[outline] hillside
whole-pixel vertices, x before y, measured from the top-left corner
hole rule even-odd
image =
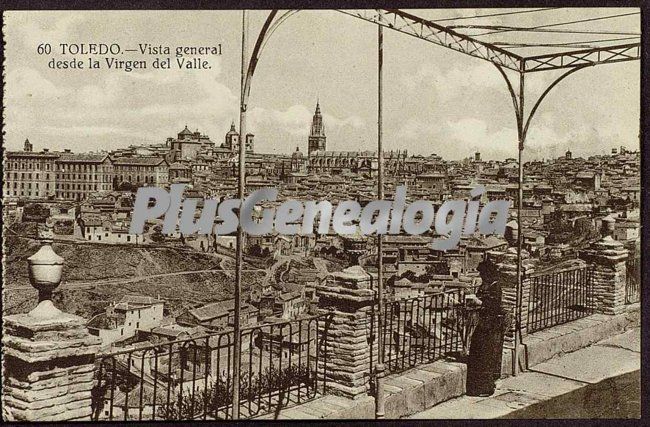
[[[88,318],[128,293],[139,293],[169,300],[168,308],[173,313],[187,306],[231,298],[234,284],[233,260],[223,256],[198,252],[191,249],[170,247],[142,247],[60,242],[53,243],[54,250],[65,259],[62,284],[54,295],[55,303],[62,310]],[[37,303],[37,292],[29,285],[27,263],[27,258],[38,250],[40,243],[36,240],[5,232],[4,309],[6,315],[31,309]],[[244,296],[248,296],[248,289],[261,281],[265,271],[244,271]],[[197,272],[188,274],[173,274],[186,271]],[[252,266],[244,265],[245,270],[253,270]]]

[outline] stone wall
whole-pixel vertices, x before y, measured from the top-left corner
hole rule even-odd
[[[608,314],[618,314],[624,311],[625,307],[625,290],[627,274],[626,267],[626,261],[628,257],[628,251],[621,242],[615,240],[610,236],[606,236],[592,245],[588,250],[581,253],[581,257],[593,266],[592,277],[591,277],[594,295],[593,301],[595,310],[601,313]]]
[[[3,339],[5,372],[3,390],[3,405],[16,421],[56,421],[89,420],[92,414],[91,393],[94,385],[95,365],[95,355],[100,349],[100,338],[89,335],[83,318],[65,314],[61,314],[53,318],[39,319],[26,314],[5,317]]]
[[[500,283],[502,296],[501,303],[503,309],[511,313],[513,322],[507,330],[505,338],[507,342],[514,341],[517,291],[517,254],[515,248],[511,248],[504,252],[498,251],[490,251],[487,258],[480,267],[482,283],[490,284],[493,280]],[[534,272],[535,265],[526,251],[522,251],[522,285],[521,296],[522,300],[521,313],[521,320],[522,336],[527,335],[526,325],[528,316],[531,276]]]

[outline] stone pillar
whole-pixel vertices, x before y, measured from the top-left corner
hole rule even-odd
[[[27,314],[19,314],[5,317],[3,339],[4,363],[3,407],[15,421],[58,421],[89,420],[91,416],[91,395],[94,384],[95,364],[95,354],[99,351],[101,340],[89,334],[83,318],[61,312],[51,303],[51,293],[60,283],[63,259],[54,253],[47,242],[36,254],[29,258],[30,281],[39,291],[39,305]]]
[[[375,361],[378,347],[376,334],[373,343],[371,325],[376,319],[373,315],[374,292],[371,287],[372,281],[371,275],[357,265],[340,272],[331,273],[321,284],[316,286],[319,314],[325,315],[319,322],[320,341],[327,343],[319,358],[319,374],[325,372],[324,379],[326,383],[327,392],[354,399],[366,395],[369,390],[371,362],[371,352]]]
[[[594,298],[593,301],[594,307],[598,312],[606,314],[618,314],[624,311],[625,301],[626,269],[626,261],[628,257],[628,251],[621,242],[614,240],[611,236],[606,234],[603,238],[591,245],[589,249],[581,254],[581,257],[593,266],[591,278]]]
[[[515,318],[517,279],[517,252],[515,248],[510,248],[505,252],[489,251],[486,263],[490,266],[482,269],[481,277],[484,284],[495,280],[500,282],[502,294],[502,307],[506,310],[512,313],[514,320]],[[529,306],[530,292],[530,276],[534,271],[534,264],[527,251],[522,250],[522,296],[521,319],[522,336],[527,336],[527,322]],[[516,326],[513,319],[513,323],[508,329],[506,333],[505,339],[508,343],[514,341],[515,327]]]

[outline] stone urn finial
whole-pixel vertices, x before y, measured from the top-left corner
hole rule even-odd
[[[43,245],[37,252],[28,258],[29,279],[32,286],[38,290],[39,294],[39,303],[33,310],[29,312],[30,316],[42,318],[54,317],[62,312],[53,305],[52,298],[52,293],[59,285],[61,281],[64,259],[55,253],[51,245],[52,239],[42,239]]]

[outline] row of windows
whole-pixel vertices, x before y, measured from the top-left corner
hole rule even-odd
[[[116,172],[123,172],[142,171],[151,171],[155,170],[158,166],[125,166],[115,165],[114,168]]]
[[[79,184],[57,183],[55,187],[58,189],[66,189],[91,190],[98,190],[100,186],[97,184]],[[24,182],[20,182],[20,188],[32,188],[32,183],[30,182],[26,183]],[[7,181],[5,184],[6,187],[18,188],[18,181],[13,181],[13,185]],[[39,189],[39,182],[34,183],[34,188]],[[50,188],[50,183],[45,183],[45,188],[48,189]],[[101,188],[104,189],[109,189],[107,185],[102,185]]]
[[[100,167],[104,165],[95,165],[79,164],[71,163],[73,164],[60,163],[59,165],[61,169],[66,169],[70,171],[89,172],[95,172],[99,170],[108,170],[110,167],[102,168]]]
[[[91,174],[85,175],[87,174],[67,174],[69,173],[61,174],[56,173],[56,179],[87,180],[100,180],[98,175]],[[110,175],[102,175],[102,182],[106,182],[110,181]]]
[[[98,175],[84,174],[62,174],[56,173],[56,179],[71,179],[96,181],[100,180]],[[33,176],[37,181],[42,176],[38,173],[33,174],[31,173],[25,173],[23,172],[19,174],[21,180],[27,179],[31,180]],[[106,174],[101,177],[101,181],[106,182],[110,182],[110,175]],[[44,179],[49,180],[50,178],[50,173],[44,174]],[[18,173],[14,171],[13,176],[14,179],[18,179]],[[12,175],[7,175],[9,179]]]
[[[41,168],[41,163],[35,163],[31,162],[25,163],[20,163],[14,162],[13,164],[13,168],[11,167],[13,163],[7,163],[7,169],[17,169],[32,170],[32,169],[36,170],[40,170]],[[46,170],[50,170],[50,164],[46,162],[43,169]]]
[[[153,175],[144,177],[144,181],[142,181],[142,177],[140,175],[136,175],[135,179],[136,178],[135,182],[140,183],[140,182],[149,183],[154,183],[155,179]],[[126,178],[123,174],[118,177],[119,182],[127,181],[129,182],[133,182],[133,176],[131,175],[127,175]]]
[[[81,192],[67,192],[57,191],[56,196],[58,198],[70,199],[75,200],[81,200],[83,199],[87,196]]]
[[[77,180],[100,181],[99,176],[92,174],[82,174],[56,173],[55,178],[61,180]],[[20,179],[23,180],[27,179],[30,180],[33,178],[37,180],[41,178],[40,173],[31,174],[33,173],[20,173]],[[101,176],[101,182],[111,182],[111,176],[107,174]],[[144,182],[149,182],[153,183],[155,179],[153,175],[144,177]],[[51,175],[47,172],[44,176],[44,180],[49,180]],[[17,180],[19,177],[18,173],[14,172],[12,177]],[[141,181],[141,176],[137,174],[136,179],[137,183]],[[132,176],[128,174],[128,181],[132,182]],[[119,180],[124,181],[124,175],[121,175]],[[9,179],[12,175],[7,175]]]
[[[132,236],[128,235],[126,237],[127,242],[131,242],[131,237]],[[97,240],[100,241],[101,241],[102,237],[101,235],[96,235]],[[88,235],[87,238],[87,240],[91,240],[92,236],[93,235]],[[104,237],[108,237],[109,234],[105,232]],[[118,234],[118,238],[122,236]],[[129,324],[130,326],[130,323]]]
[[[62,174],[56,173],[55,178],[62,180],[77,180],[100,181],[99,176],[98,175],[84,174],[70,174],[68,173]],[[41,175],[37,173],[33,175],[30,173],[20,173],[20,179],[36,179],[40,179]],[[101,182],[111,182],[111,175],[105,174],[101,176]],[[144,176],[144,182],[154,182],[155,180],[154,175]],[[136,175],[136,182],[142,181],[142,175]],[[128,175],[126,179],[131,182],[133,177],[132,175]],[[46,181],[50,179],[50,175],[48,172],[45,176]],[[124,182],[125,176],[124,175],[120,175],[119,179]],[[14,173],[13,178],[18,180],[18,173]],[[11,178],[11,175],[7,176]]]
[[[46,195],[44,191],[42,195],[39,190],[30,191],[32,190],[26,190],[28,191],[22,190],[19,191],[15,189],[14,188],[13,192],[13,196],[22,196],[41,197],[45,197]],[[11,190],[7,190],[5,194],[8,196],[12,196],[12,192]]]
[[[32,187],[32,183],[27,183],[26,187],[25,185],[26,184],[22,182],[21,181],[20,186],[21,189],[26,188],[31,189]],[[13,182],[13,187],[14,189],[18,188],[18,182]],[[35,183],[35,187],[34,188],[38,189],[39,187],[39,183]],[[50,188],[49,182],[48,184],[47,182],[45,188],[48,189]],[[7,182],[7,186],[9,185]]]
[[[41,175],[39,173],[35,173],[34,175],[34,179],[39,180]],[[25,178],[25,173],[20,173],[20,179],[24,180]],[[31,180],[32,178],[32,173],[27,173],[27,179]],[[44,179],[49,180],[50,178],[50,174],[46,173]],[[14,179],[18,179],[18,173],[14,172],[13,177]],[[10,177],[10,175],[7,176]]]
[[[98,185],[94,183],[94,187],[92,184],[85,185],[87,184],[76,184],[76,189],[79,190],[98,190]],[[74,190],[75,188],[75,184],[56,184],[56,188],[59,189],[69,189]]]
[[[72,190],[81,190],[85,191],[96,190],[110,190],[112,186],[105,183],[102,185],[95,184],[65,183],[56,183],[55,187],[58,191],[59,189]],[[34,188],[37,189],[41,188],[38,182],[34,183],[30,182],[22,182],[14,181],[12,182],[5,182],[4,184],[5,188],[10,188],[17,189],[17,188],[26,189],[24,188],[30,189]],[[44,188],[48,190],[50,189],[50,182],[46,183]]]
[[[100,175],[94,174],[85,174],[63,173],[56,173],[54,178],[58,179],[85,180],[95,181],[99,180]],[[42,175],[38,173],[30,173],[20,172],[20,179],[24,180],[25,179],[40,179]],[[101,174],[101,182],[110,182],[111,174],[105,173],[107,174]],[[154,174],[148,176],[144,176],[144,182],[155,182]],[[135,177],[137,182],[142,181],[142,175],[136,175]],[[50,178],[50,173],[44,174],[44,179],[49,180]],[[19,179],[18,173],[14,171],[13,178],[15,179]],[[128,181],[131,182],[133,177],[132,175],[126,175]],[[125,178],[125,175],[120,175],[119,178],[123,182]],[[6,177],[11,178],[10,173]]]
[[[70,184],[56,183],[56,189],[70,189],[74,190],[75,188],[79,190],[99,190],[99,184]],[[25,188],[32,189],[32,182],[20,182],[20,189]],[[14,189],[18,188],[18,182],[14,180],[12,186]],[[39,182],[34,183],[34,188],[39,189]],[[49,190],[50,188],[50,183],[45,183],[45,188]],[[7,187],[11,186],[11,183],[5,182]],[[106,185],[102,185],[102,189],[108,189]]]
[[[83,164],[67,163],[58,163],[61,169],[65,168],[71,171],[87,172],[108,171],[112,169],[112,165]],[[20,162],[22,163],[14,162],[8,162],[6,166],[7,169],[24,170],[51,170],[51,163],[45,163],[42,167],[41,162]],[[54,169],[54,165],[52,165],[52,169]],[[138,166],[137,170],[140,170]]]
[[[19,190],[14,188],[13,190],[9,189],[5,190],[5,196],[40,197],[45,197],[48,195],[49,191],[36,188],[32,189],[31,188],[25,189],[24,188]],[[87,196],[82,192],[70,192],[56,191],[56,197],[60,198],[81,200]],[[92,191],[92,189],[88,189],[87,191]]]

